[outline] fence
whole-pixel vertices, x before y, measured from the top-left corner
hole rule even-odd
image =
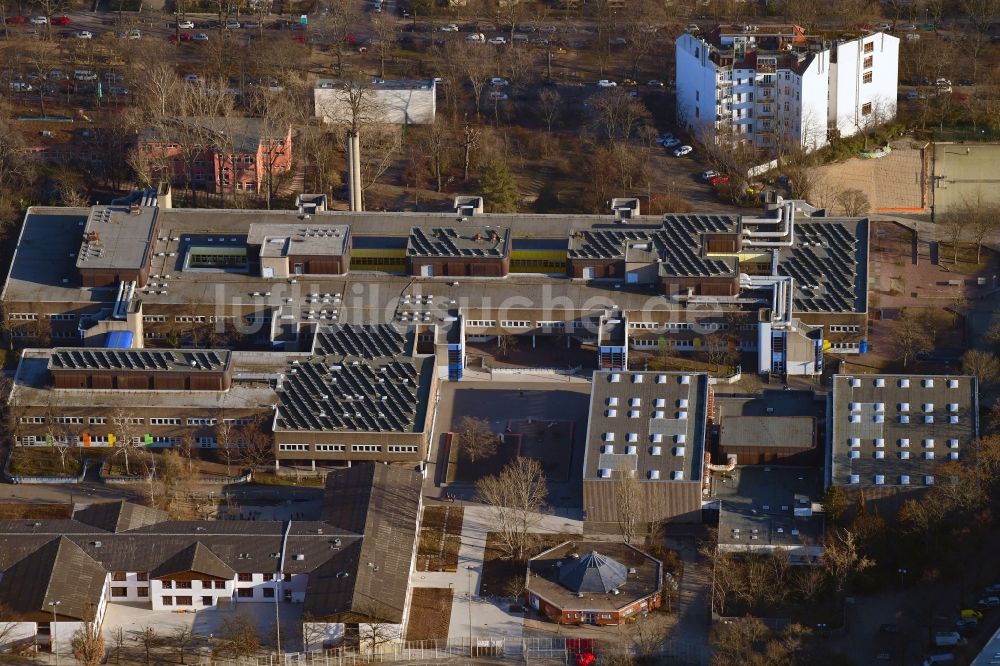
[[[469,659],[491,663],[514,663],[531,664],[543,661],[570,664],[577,653],[592,650],[597,656],[608,655],[636,654],[636,650],[627,645],[594,639],[563,637],[534,637],[515,640],[499,639],[473,639],[464,638],[410,642],[389,646],[377,653],[361,653],[353,648],[339,648],[308,652],[238,658],[230,657],[202,657],[200,663],[213,666],[354,666],[364,664],[395,663],[439,663],[446,662],[467,663]],[[703,664],[704,646],[680,639],[669,639],[651,649],[658,657],[670,658],[676,664]]]

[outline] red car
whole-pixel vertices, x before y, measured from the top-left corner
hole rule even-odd
[[[179,41],[184,42],[191,42],[193,38],[191,34],[187,32],[181,32],[179,35]],[[178,41],[178,34],[173,34],[168,37],[168,41],[174,42]]]
[[[28,19],[24,16],[13,16],[5,18],[7,24],[15,25],[26,24]]]
[[[51,19],[50,24],[56,26],[65,26],[71,24],[71,19],[66,16],[58,16]]]
[[[717,186],[729,183],[729,177],[725,175],[717,175],[712,177],[709,181],[712,186]]]

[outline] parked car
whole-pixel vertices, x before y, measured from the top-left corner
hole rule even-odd
[[[896,27],[897,31],[907,32],[916,31],[917,29],[916,25],[912,23],[905,23]]]
[[[58,16],[51,19],[51,25],[58,26],[63,26],[70,25],[72,21],[68,16]]]
[[[28,21],[27,17],[18,15],[16,16],[10,16],[6,18],[5,23],[9,25],[22,25],[27,23]]]
[[[926,99],[926,94],[918,91],[913,90],[906,93],[906,99],[912,101],[920,99]]]
[[[78,81],[92,81],[97,80],[98,77],[97,74],[90,70],[75,70],[73,78]]]
[[[906,40],[911,42],[920,40],[920,35],[916,33],[910,33],[905,36]]]
[[[673,155],[676,157],[681,157],[690,154],[693,150],[692,146],[687,145],[683,145],[673,150]]]
[[[48,23],[48,19],[43,16],[35,16],[30,19],[30,23],[34,25],[45,25]]]
[[[893,30],[891,23],[885,22],[882,22],[875,24],[874,29],[877,31],[881,31],[885,32]]]
[[[196,74],[191,73],[184,76],[184,80],[188,83],[203,83],[203,78]]]
[[[681,144],[680,140],[672,137],[662,143],[663,147],[668,149],[673,148]]]
[[[459,26],[453,23],[452,24],[448,24],[441,27],[439,31],[448,32],[459,32]]]
[[[493,100],[505,101],[509,98],[507,94],[499,91],[491,91],[489,94],[489,98]]]
[[[691,23],[686,26],[685,31],[691,33],[695,33],[700,32],[700,28],[697,24]]]
[[[224,27],[228,30],[233,29],[238,29],[242,27],[239,21],[235,19],[228,19],[226,22]]]
[[[490,84],[493,86],[502,87],[506,86],[510,83],[506,79],[498,77],[495,77],[490,80]]]
[[[989,594],[992,593],[1000,593],[1000,583],[994,583],[989,585],[984,588],[984,592]]]
[[[485,43],[486,39],[484,33],[472,33],[465,38],[467,42]]]
[[[9,88],[11,92],[29,92],[33,90],[33,87],[29,83],[21,81],[14,81],[9,84]]]
[[[177,22],[177,28],[182,30],[189,29],[194,29],[195,25],[193,21],[186,19],[184,19]]]
[[[102,77],[105,81],[111,83],[115,83],[120,82],[124,80],[124,76],[118,73],[111,71],[109,71],[104,73]]]
[[[125,35],[126,39],[131,40],[137,40],[141,39],[142,35],[140,30],[136,29],[133,29],[128,31]]]
[[[57,69],[53,69],[46,75],[46,79],[51,81],[64,80],[68,80],[70,77],[62,71]]]
[[[708,182],[713,178],[719,175],[716,171],[712,170],[708,170],[701,173],[701,180]]]
[[[179,41],[182,42],[190,42],[194,39],[191,34],[187,32],[182,32],[178,34],[173,34],[168,37],[168,41],[175,42]]]
[[[74,36],[78,39],[93,39],[93,34],[89,31],[85,30],[81,30],[76,32]]]
[[[937,647],[945,647],[956,646],[967,641],[956,631],[951,631],[949,632],[935,632],[933,639],[933,644]]]
[[[729,177],[726,175],[720,174],[713,177],[709,180],[711,186],[716,187],[730,183],[729,182]]]
[[[256,20],[247,20],[242,23],[242,27],[246,29],[258,29],[261,27],[261,23]]]
[[[651,88],[665,88],[664,83],[660,80],[653,79],[655,80],[649,80],[646,85]]]
[[[505,37],[501,36],[497,36],[488,40],[489,43],[493,45],[506,45],[507,41]]]
[[[959,619],[974,619],[978,621],[983,619],[983,614],[976,610],[968,608],[961,610],[959,614]]]
[[[597,81],[597,86],[603,88],[610,88],[618,86],[615,81],[606,79],[602,79]]]
[[[198,32],[193,37],[193,41],[196,42],[203,43],[209,41],[209,38],[207,34],[203,32]]]
[[[1000,607],[1000,596],[987,596],[978,600],[977,605],[981,608],[991,608]]]
[[[129,94],[129,90],[127,88],[120,86],[110,86],[108,89],[109,93],[113,95],[126,96]]]
[[[557,32],[557,27],[555,26],[550,25],[548,26],[542,26],[539,30],[540,32],[547,33],[553,33]]]
[[[934,666],[935,664],[955,662],[955,655],[951,653],[939,653],[937,654],[933,654],[927,657],[923,662],[924,666]]]

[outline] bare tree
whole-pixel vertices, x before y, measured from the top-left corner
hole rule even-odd
[[[962,210],[957,210],[945,214],[939,217],[938,226],[941,228],[952,247],[953,251],[953,264],[957,265],[958,259],[959,246],[972,222],[969,216]]]
[[[387,620],[388,613],[383,603],[371,597],[367,602],[363,602],[359,608],[358,636],[359,652],[369,655],[381,653],[385,646],[400,640],[400,624]]]
[[[195,644],[197,636],[194,632],[192,627],[185,625],[178,625],[168,639],[171,645],[177,652],[177,656],[180,664],[184,666],[188,648]]]
[[[84,623],[72,636],[72,652],[75,659],[84,666],[97,666],[102,663],[105,651],[105,641],[99,623],[92,621]]]
[[[639,483],[633,472],[620,471],[615,482],[616,515],[620,534],[624,542],[630,544],[636,537],[636,530],[642,510],[642,490]]]
[[[462,417],[457,423],[456,432],[459,438],[460,454],[471,462],[491,457],[496,453],[498,441],[496,434],[492,432],[488,422],[483,419],[467,415]]]
[[[978,379],[980,390],[987,390],[995,386],[1000,379],[1000,360],[994,353],[977,349],[970,349],[964,353],[961,360],[963,373],[974,376]]]
[[[934,341],[934,334],[928,330],[924,322],[910,311],[904,308],[897,319],[892,320],[889,325],[892,336],[895,342],[897,354],[901,361],[904,368],[908,366],[910,361],[920,354],[925,353],[933,349]]]
[[[217,635],[222,652],[234,657],[252,657],[262,650],[262,644],[257,627],[253,619],[245,615],[236,615],[224,619],[220,630]]]
[[[261,86],[251,100],[251,109],[260,120],[260,143],[263,148],[264,188],[266,195],[266,206],[270,211],[274,194],[275,174],[278,166],[291,151],[291,128],[296,116],[296,101],[282,91],[272,91],[266,86]]]
[[[524,560],[531,531],[540,521],[540,511],[544,508],[547,495],[546,480],[539,462],[534,459],[518,457],[504,468],[499,475],[486,476],[478,482],[476,492],[478,499],[491,508],[491,516],[500,540],[500,544],[506,556]]]
[[[233,420],[226,418],[226,412],[223,408],[216,413],[214,430],[217,449],[224,459],[226,464],[227,471],[227,475],[231,475],[231,468],[232,460],[235,452],[235,440],[238,434]]]
[[[0,603],[0,649],[9,646],[15,639],[21,623],[24,620],[22,616],[5,603]]]
[[[560,113],[563,102],[562,97],[556,89],[547,87],[542,89],[539,95],[539,107],[542,113],[546,123],[547,131],[551,132],[554,124]]]
[[[378,77],[385,78],[385,66],[386,60],[393,48],[398,37],[398,32],[396,24],[393,20],[382,16],[378,14],[373,14],[371,22],[374,46],[378,57],[379,65],[379,72]]]
[[[273,441],[272,435],[265,430],[266,424],[264,415],[254,415],[247,424],[239,427],[236,433],[236,440],[239,445],[238,454],[240,462],[252,468],[261,467],[274,460]]]
[[[846,189],[841,191],[837,194],[835,199],[837,204],[842,210],[844,215],[850,217],[857,217],[862,216],[868,213],[871,207],[868,197],[862,190],[856,189]]]
[[[497,357],[502,358],[506,358],[517,348],[518,342],[517,336],[512,334],[504,334],[497,337],[496,345],[497,347]]]
[[[360,19],[360,6],[351,0],[331,0],[324,5],[326,11],[318,19],[311,22],[310,31],[320,40],[326,43],[334,52],[336,59],[336,71],[338,75],[343,75],[343,57],[345,49],[351,48],[350,34],[356,29]]]
[[[118,406],[111,411],[110,421],[117,439],[115,443],[118,447],[113,456],[121,455],[124,460],[126,475],[130,475],[130,455],[133,449],[138,448],[139,430],[137,423],[137,418],[132,410],[125,406]]]
[[[875,562],[860,553],[854,532],[844,529],[839,528],[829,531],[821,563],[834,585],[836,592],[840,594],[856,574],[874,566]]]

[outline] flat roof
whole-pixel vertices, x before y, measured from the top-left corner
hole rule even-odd
[[[272,385],[284,370],[290,359],[306,355],[277,352],[232,352],[230,358],[233,380],[229,389],[224,391],[184,390],[58,389],[51,386],[49,364],[53,349],[24,349],[17,367],[11,397],[17,404],[28,406],[58,405],[69,408],[114,408],[126,405],[137,410],[144,407],[215,409],[258,409],[276,403],[276,395]]]
[[[155,230],[159,207],[123,206],[94,206],[90,210],[83,228],[76,263],[78,269],[112,269],[137,270],[143,268]]]
[[[222,349],[186,350],[160,349],[112,349],[90,348],[54,348],[51,353],[49,370],[81,371],[108,370],[119,372],[178,372],[191,373],[220,372],[226,370],[230,362],[230,351]]]
[[[811,416],[730,416],[721,421],[719,430],[720,444],[723,448],[740,447],[813,448],[815,444],[815,419]]]
[[[341,224],[313,224],[311,219],[296,224],[286,223],[251,223],[247,233],[246,244],[261,246],[261,256],[313,255],[318,256],[342,256],[349,250],[350,226]]]
[[[832,401],[832,482],[839,485],[860,486],[925,486],[933,483],[936,468],[944,462],[963,459],[969,443],[978,436],[978,403],[975,377],[956,375],[836,375],[833,382]]]
[[[568,541],[544,552],[529,560],[526,590],[540,596],[561,609],[602,610],[617,610],[655,593],[662,587],[662,565],[658,560],[625,543],[609,541]],[[560,581],[563,568],[575,566],[581,558],[587,557],[592,553],[596,553],[602,558],[608,558],[626,569],[625,583],[615,588],[618,593],[589,590],[578,592],[567,587]]]
[[[509,228],[498,228],[487,226],[463,226],[461,227],[434,227],[427,229],[415,226],[410,233],[406,250],[407,255],[413,257],[437,257],[444,258],[465,257],[489,257],[496,258],[505,257],[509,252],[510,232]]]
[[[639,481],[695,481],[700,478],[703,462],[706,419],[708,378],[706,373],[614,371],[594,372],[584,467],[584,479],[612,479],[615,472],[633,472]]]
[[[435,81],[432,79],[381,79],[374,76],[370,83],[373,90],[432,90],[435,86]],[[349,82],[337,79],[325,78],[321,78],[316,80],[315,89],[336,89],[350,84]]]
[[[778,251],[777,272],[781,275],[794,278],[795,284],[793,310],[797,312],[865,312],[867,304],[868,219],[837,219],[809,218],[803,221],[795,220],[795,243],[792,248]]]
[[[822,471],[815,467],[765,466],[741,466],[730,472],[712,475],[712,494],[720,501],[719,544],[743,547],[766,546],[822,546],[824,529],[823,516],[811,512],[812,503],[818,500],[823,491]]]

